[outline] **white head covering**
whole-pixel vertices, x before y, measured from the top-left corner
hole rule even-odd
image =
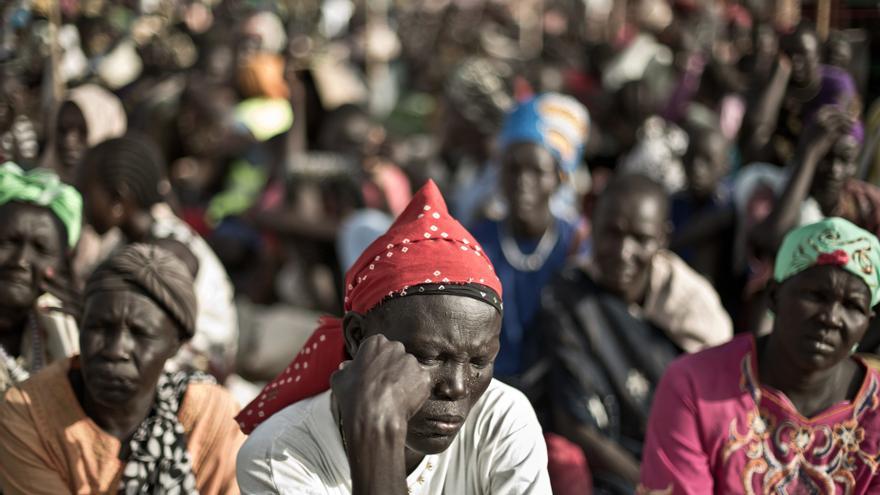
[[[127,119],[125,111],[119,98],[102,87],[94,84],[87,84],[75,88],[70,91],[65,99],[74,103],[83,114],[87,129],[87,145],[91,147],[111,138],[122,136],[127,131]]]
[[[263,11],[250,16],[245,22],[245,30],[256,32],[261,35],[261,42],[260,50],[273,53],[280,53],[286,49],[287,39],[286,31],[280,18],[272,12]]]

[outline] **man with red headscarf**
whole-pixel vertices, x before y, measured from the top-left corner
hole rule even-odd
[[[344,319],[325,318],[295,359],[236,419],[247,434],[257,427],[238,455],[237,477],[242,493],[375,494],[428,494],[457,493],[550,494],[546,448],[534,411],[522,393],[492,379],[493,363],[498,350],[502,316],[501,285],[488,258],[470,234],[449,213],[433,181],[422,188],[386,234],[369,246],[347,274]]]

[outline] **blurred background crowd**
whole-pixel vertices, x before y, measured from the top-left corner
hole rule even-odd
[[[765,332],[769,327],[763,291],[782,238],[792,227],[839,215],[874,233],[880,233],[880,112],[877,4],[852,0],[418,0],[6,0],[0,9],[0,162],[12,161],[25,170],[47,166],[82,193],[84,228],[63,275],[54,276],[55,306],[72,300],[95,265],[121,244],[156,238],[191,264],[199,303],[197,330],[172,365],[210,372],[244,404],[289,363],[322,313],[341,314],[344,273],[407,205],[413,192],[430,178],[442,189],[453,215],[468,227],[492,258],[504,286],[504,332],[495,375],[529,392],[530,399],[577,403],[552,422],[587,453],[599,490],[625,493],[633,487],[650,394],[666,362],[652,375],[640,353],[622,344],[619,364],[596,359],[585,372],[605,377],[603,384],[571,386],[576,396],[559,398],[535,385],[548,373],[527,337],[542,325],[579,326],[563,282],[541,296],[541,289],[570,265],[587,266],[593,282],[623,300],[635,315],[667,333],[656,354],[674,356],[728,340],[732,332]],[[647,268],[675,273],[687,262],[694,280],[629,294]],[[673,310],[691,290],[713,292],[724,309],[716,314],[710,300],[687,314]],[[626,174],[642,178],[617,183],[617,195],[600,208],[607,183]],[[880,331],[871,330],[861,346],[868,353],[880,348]],[[580,381],[581,358],[559,382]],[[14,361],[28,341],[7,348],[0,357]],[[537,143],[553,151],[551,161],[522,142]],[[614,215],[642,209],[643,216]],[[658,249],[669,255],[656,263]]]

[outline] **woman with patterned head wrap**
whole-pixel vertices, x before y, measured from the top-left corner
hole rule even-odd
[[[300,493],[346,495],[353,493],[414,494],[468,493],[549,494],[546,449],[535,415],[523,394],[491,378],[501,323],[501,285],[481,247],[457,221],[451,218],[434,182],[427,183],[385,234],[370,245],[346,275],[344,319],[325,318],[294,360],[237,418],[245,432],[256,429],[239,453],[237,471],[240,486],[245,493]]]
[[[740,335],[727,344],[682,358],[670,365],[655,395],[641,472],[642,493],[704,494],[709,493],[794,493],[859,494],[877,493],[880,483],[877,461],[880,449],[880,373],[853,354],[866,331],[880,296],[880,244],[874,235],[841,218],[830,218],[794,230],[786,236],[776,256],[770,300],[775,316],[771,335],[755,339],[752,333]]]
[[[21,382],[50,362],[70,356],[78,351],[76,316],[79,305],[78,294],[71,272],[71,254],[80,236],[82,200],[75,188],[62,183],[54,173],[43,170],[25,172],[14,163],[8,162],[0,166],[0,394],[10,387]]]
[[[551,198],[563,182],[568,180],[579,165],[590,122],[587,110],[573,98],[549,92],[518,105],[507,117],[500,135],[499,187],[508,205],[507,217],[501,220],[487,220],[476,225],[472,231],[492,261],[504,287],[506,304],[501,335],[501,349],[495,365],[496,378],[515,380],[527,363],[528,333],[539,308],[541,290],[565,264],[571,254],[578,250],[582,237],[578,232],[578,218],[561,218],[551,210]]]
[[[803,133],[793,162],[788,170],[780,170],[775,173],[766,167],[748,167],[738,176],[734,191],[735,201],[745,219],[740,221],[739,260],[741,266],[748,262],[747,306],[750,314],[763,315],[764,302],[760,290],[771,276],[772,258],[783,238],[792,228],[832,216],[844,218],[876,235],[880,234],[880,188],[856,178],[858,156],[862,146],[865,131],[856,111],[843,105],[826,105],[809,121]],[[776,182],[769,209],[765,202],[761,209],[758,187],[761,180],[771,183]],[[767,178],[754,179],[749,176],[767,174]],[[752,322],[748,325],[756,329],[759,324]],[[752,212],[764,212],[761,218]]]
[[[80,339],[81,355],[54,363],[27,382],[9,391],[0,409],[0,486],[6,494],[29,493],[215,493],[238,493],[234,475],[233,454],[245,439],[231,419],[238,409],[232,396],[202,373],[164,371],[165,364],[196,331],[197,303],[189,268],[173,254],[156,246],[134,244],[120,251],[98,267],[87,281]]]

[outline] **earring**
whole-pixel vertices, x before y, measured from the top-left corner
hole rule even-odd
[[[850,351],[850,355],[852,355],[856,353],[858,349],[859,345],[859,343],[857,343],[853,345]]]

